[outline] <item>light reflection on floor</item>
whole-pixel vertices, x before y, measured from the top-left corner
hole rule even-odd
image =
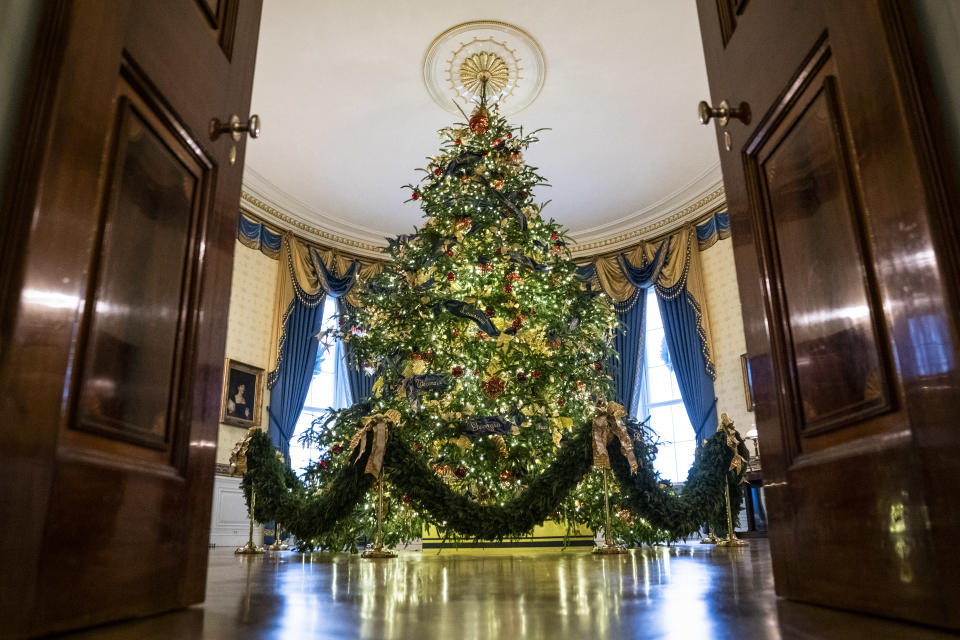
[[[236,557],[228,550],[212,551],[205,606],[76,634],[75,638],[166,640],[173,638],[246,639],[375,638],[429,640],[611,638],[703,639],[852,638],[941,638],[937,632],[775,599],[767,541],[755,540],[745,549],[722,549],[697,544],[637,549],[623,556],[592,556],[588,549],[439,553],[403,552],[393,560],[365,560],[350,554],[272,553],[260,558]]]

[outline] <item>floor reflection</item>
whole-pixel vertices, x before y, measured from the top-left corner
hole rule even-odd
[[[459,552],[404,552],[394,560],[366,560],[347,554],[281,552],[253,558],[235,556],[227,550],[212,551],[206,604],[200,608],[89,631],[76,638],[209,638],[239,640],[250,638],[359,638],[472,640],[476,639],[649,638],[665,639],[716,638],[772,639],[781,638],[941,638],[936,632],[799,604],[778,602],[774,595],[768,546],[762,539],[743,549],[726,549],[697,545],[642,548],[621,556],[594,556],[582,548],[542,551],[524,549]]]

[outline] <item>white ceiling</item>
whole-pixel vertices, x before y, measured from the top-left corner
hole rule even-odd
[[[675,213],[720,187],[718,155],[713,128],[698,125],[695,106],[708,92],[696,10],[692,0],[487,0],[483,3],[427,0],[264,0],[252,109],[264,120],[262,137],[248,145],[244,183],[247,202],[259,201],[299,222],[360,243],[383,244],[383,236],[407,232],[420,222],[420,211],[400,186],[418,179],[417,167],[438,150],[437,130],[453,120],[430,98],[422,78],[422,58],[434,38],[457,23],[481,19],[501,20],[520,27],[540,42],[546,62],[546,82],[538,99],[510,120],[527,128],[551,127],[525,156],[554,185],[535,194],[539,200],[553,199],[546,212],[565,224],[580,243],[644,227]]]

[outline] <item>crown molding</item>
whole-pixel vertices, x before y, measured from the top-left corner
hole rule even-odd
[[[694,197],[678,209],[668,209],[660,215],[655,215],[652,221],[605,236],[594,234],[589,241],[579,240],[584,236],[575,237],[570,247],[574,257],[579,258],[597,255],[616,251],[633,246],[641,242],[665,235],[709,214],[722,210],[726,204],[724,187],[722,181],[712,186],[713,188]]]
[[[617,251],[675,230],[686,224],[723,208],[726,203],[722,180],[715,179],[720,169],[716,166],[657,203],[618,220],[572,234],[570,249],[575,259]],[[322,244],[358,255],[383,260],[382,249],[387,245],[382,234],[334,217],[307,209],[303,204],[271,185],[258,174],[251,171],[252,180],[245,174],[241,197],[241,210],[267,220],[279,227],[306,237]],[[271,195],[264,194],[269,189]]]

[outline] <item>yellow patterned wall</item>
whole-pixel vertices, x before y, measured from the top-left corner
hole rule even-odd
[[[744,332],[732,244],[730,238],[720,241],[702,253],[701,257],[713,343],[714,356],[717,372],[715,387],[718,415],[725,412],[734,422],[742,435],[754,427],[754,414],[747,411],[741,370],[740,355],[746,352]]]
[[[278,262],[253,249],[236,242],[226,345],[226,357],[268,370],[270,366],[269,358]],[[227,463],[234,444],[245,436],[247,429],[221,424],[218,439],[217,462]],[[269,403],[269,392],[263,388],[263,411],[261,428],[265,429],[267,424],[266,408]]]

